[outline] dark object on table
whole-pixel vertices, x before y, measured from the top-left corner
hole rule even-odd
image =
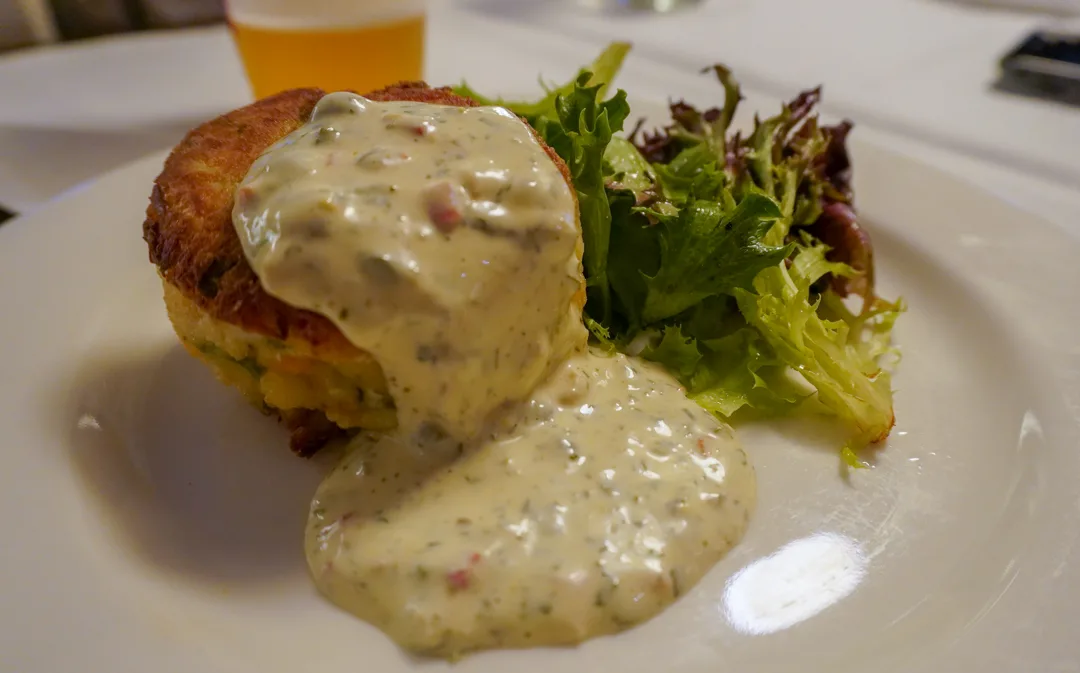
[[[7,210],[0,206],[0,224],[4,223],[7,220],[15,217],[15,213]]]
[[[179,27],[212,23],[224,20],[224,0],[49,0],[61,36],[65,39],[77,39],[136,30]]]
[[[1038,31],[1030,35],[1001,60],[1001,76],[995,86],[1001,91],[1042,98],[1075,106],[1080,106],[1080,30],[1067,31],[1052,28]]]

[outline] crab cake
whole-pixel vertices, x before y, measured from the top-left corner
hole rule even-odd
[[[250,264],[232,218],[237,190],[256,161],[271,146],[305,125],[325,93],[316,89],[298,89],[279,94],[234,111],[194,129],[172,152],[154,186],[144,225],[144,237],[163,282],[166,309],[184,348],[208,365],[222,381],[239,389],[256,406],[281,418],[291,432],[291,446],[298,454],[309,455],[334,438],[359,429],[389,430],[399,422],[392,390],[381,363],[369,352],[356,346],[325,313],[306,310],[269,294]],[[468,108],[476,104],[444,88],[434,89],[422,83],[404,83],[365,95],[371,101],[407,101]],[[568,171],[559,157],[541,141],[541,146],[568,186]],[[579,319],[585,293],[581,288],[573,294],[570,309]],[[580,261],[581,248],[579,232],[575,258]]]

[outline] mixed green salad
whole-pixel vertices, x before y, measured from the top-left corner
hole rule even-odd
[[[815,110],[821,89],[803,92],[773,117],[757,120],[745,136],[730,127],[741,97],[738,83],[723,65],[708,67],[723,87],[723,105],[702,111],[680,101],[670,105],[671,120],[663,128],[646,132],[641,122],[628,135],[619,135],[631,112],[624,90],[607,95],[630,47],[616,42],[570,82],[548,90],[539,101],[517,102],[489,98],[462,84],[456,91],[484,103],[503,105],[525,118],[567,164],[579,201],[588,296],[584,317],[594,339],[604,346],[658,362],[679,378],[695,402],[725,419],[739,413],[784,414],[807,410],[830,412],[852,428],[841,455],[848,466],[862,466],[856,451],[887,436],[894,423],[890,368],[897,361],[890,334],[903,305],[875,294],[872,246],[854,211],[846,140],[851,124],[821,125]]]

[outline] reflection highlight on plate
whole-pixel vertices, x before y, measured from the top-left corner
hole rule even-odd
[[[727,583],[723,598],[725,616],[733,628],[742,633],[762,635],[781,631],[816,615],[853,592],[866,574],[867,559],[857,544],[848,537],[833,533],[819,533],[788,543],[772,554],[750,563],[735,574]]]

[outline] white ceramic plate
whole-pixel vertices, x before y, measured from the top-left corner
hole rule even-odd
[[[903,294],[912,308],[897,330],[906,355],[896,385],[898,426],[873,468],[842,480],[830,428],[785,423],[741,429],[760,476],[760,508],[745,541],[698,586],[660,617],[633,630],[574,648],[482,653],[454,666],[463,673],[505,671],[731,672],[796,670],[803,673],[918,671],[1060,673],[1078,670],[1080,491],[1080,306],[1080,246],[1060,232],[931,169],[866,145],[855,144],[859,204],[876,240],[884,294]],[[449,664],[410,658],[377,631],[320,600],[308,579],[301,544],[306,505],[323,466],[291,457],[282,430],[251,409],[181,350],[169,328],[139,228],[151,181],[163,158],[141,160],[0,230],[0,669],[6,673],[247,672],[444,670]]]

